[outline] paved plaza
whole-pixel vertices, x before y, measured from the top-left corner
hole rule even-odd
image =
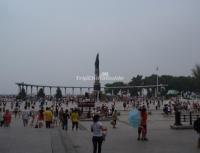
[[[197,148],[197,135],[194,130],[174,130],[170,129],[170,125],[174,124],[174,118],[168,117],[164,117],[161,111],[152,110],[152,115],[149,116],[148,125],[148,135],[149,141],[147,142],[137,141],[137,129],[132,128],[128,123],[128,111],[120,110],[121,114],[116,129],[113,129],[109,121],[105,121],[101,122],[108,128],[108,134],[106,140],[103,144],[102,153],[162,153],[196,153],[200,151]],[[29,127],[23,128],[21,119],[13,117],[12,124],[10,128],[0,128],[0,152],[3,153],[92,153],[92,144],[91,140],[92,134],[90,130],[91,121],[81,121],[79,131],[71,131],[71,123],[69,123],[69,129],[67,132],[62,130],[59,126],[53,129],[44,129],[46,128],[38,129]],[[118,105],[118,109],[122,108]]]

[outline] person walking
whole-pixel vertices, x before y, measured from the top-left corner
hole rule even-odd
[[[59,112],[57,104],[56,107],[54,111],[54,122],[55,126],[58,126],[59,121],[58,123],[59,118],[58,120],[59,116]]]
[[[14,110],[14,114],[15,118],[17,118],[18,112],[18,107],[15,107]]]
[[[34,126],[35,116],[35,114],[36,116],[35,111],[33,106],[29,112],[30,116],[30,126],[33,127]],[[26,107],[30,109],[28,106]]]
[[[99,115],[94,115],[93,120],[93,124],[91,126],[91,131],[93,134],[92,140],[93,146],[93,153],[97,153],[97,149],[98,151],[98,153],[101,153],[102,144],[103,140],[103,133],[102,135],[103,126],[102,124],[99,120],[100,116],[99,118]]]
[[[113,128],[116,128],[117,120],[117,110],[115,110],[112,115],[112,122]]]
[[[123,104],[124,112],[126,109],[126,102],[124,100]]]
[[[79,115],[77,109],[76,109],[72,111],[71,116],[72,126],[72,130],[74,130],[75,126],[77,131],[78,129],[79,119]]]
[[[22,111],[22,116],[23,126],[26,127],[27,127],[29,119],[30,112],[27,110],[27,106],[25,106],[24,109],[23,113]]]
[[[51,128],[51,124],[53,119],[53,114],[50,109],[51,108],[47,107],[45,113],[44,111],[44,115],[46,126],[46,128]]]
[[[68,123],[69,115],[68,110],[67,108],[63,114],[62,121],[62,129],[64,130],[68,130]]]
[[[44,111],[42,107],[40,111],[39,109],[39,112],[37,120],[38,124],[38,128],[42,128],[44,123]]]
[[[11,114],[8,109],[7,109],[3,116],[4,120],[4,126],[6,127],[10,127],[11,120],[12,118]]]
[[[59,112],[59,124],[62,125],[63,121],[63,117],[64,111],[62,107]]]

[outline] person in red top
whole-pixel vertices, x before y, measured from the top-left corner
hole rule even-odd
[[[143,104],[142,108],[139,109],[140,113],[141,121],[140,120],[140,125],[138,129],[138,140],[140,140],[140,138],[141,133],[142,135],[142,139],[141,140],[146,141],[148,140],[146,136],[147,134],[147,111],[144,105]]]
[[[39,112],[38,117],[38,127],[41,128],[43,127],[44,121],[44,112],[42,108]]]
[[[8,111],[10,110],[6,110],[6,112],[5,112],[3,117],[4,121],[4,125],[5,127],[9,127],[11,122],[12,117],[10,112]]]

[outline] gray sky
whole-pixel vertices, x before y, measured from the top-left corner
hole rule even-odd
[[[14,83],[23,81],[29,83],[41,84],[74,86],[83,85],[92,85],[93,82],[76,81],[76,75],[93,75],[94,71],[94,62],[97,51],[100,53],[100,71],[109,72],[109,76],[119,75],[125,77],[125,81],[129,81],[135,74],[150,75],[155,72],[156,66],[159,65],[159,74],[182,75],[191,75],[191,70],[195,64],[200,63],[200,0],[96,0],[55,0],[34,0],[30,1],[24,0],[0,0],[0,94],[16,93],[17,89]]]

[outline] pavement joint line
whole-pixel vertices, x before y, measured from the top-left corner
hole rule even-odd
[[[67,151],[69,150],[65,141],[65,139],[62,132],[61,133],[61,129],[58,129],[59,134],[60,136],[61,142],[64,148],[65,152],[69,152]]]
[[[51,152],[54,153],[53,144],[52,135],[52,131],[49,131],[51,140]]]
[[[64,138],[63,132],[61,132],[61,129],[58,129],[62,144],[63,144],[64,148],[66,153],[70,150],[70,152],[68,153],[79,153],[77,149],[77,148],[72,147],[75,146],[72,144],[74,144],[72,139],[71,138],[67,133],[67,131],[65,137],[67,137],[67,139]],[[70,144],[71,142],[71,148],[69,147],[68,149],[67,144],[66,140],[67,140],[68,138],[68,146],[70,146],[69,142]]]

